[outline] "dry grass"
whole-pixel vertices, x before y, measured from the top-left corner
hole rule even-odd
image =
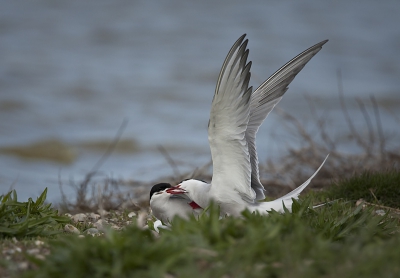
[[[345,137],[335,138],[329,134],[328,122],[325,116],[318,116],[314,107],[314,103],[310,98],[308,101],[315,121],[313,130],[318,130],[320,134],[314,134],[309,131],[293,116],[288,113],[278,109],[278,113],[286,124],[289,132],[301,142],[301,146],[288,147],[286,154],[277,161],[268,160],[266,164],[261,166],[261,172],[269,174],[264,184],[274,184],[282,186],[288,181],[280,178],[280,173],[285,173],[292,178],[294,184],[298,185],[309,177],[310,173],[318,167],[323,158],[329,153],[330,155],[324,166],[313,180],[311,188],[322,188],[331,184],[333,180],[349,178],[366,171],[384,171],[390,169],[398,169],[400,165],[400,156],[397,150],[400,148],[398,133],[391,137],[383,132],[379,109],[375,98],[371,97],[369,103],[356,99],[364,120],[363,126],[356,126],[349,114],[345,103],[341,98],[342,109],[349,131]],[[344,150],[350,145],[357,151],[349,152]],[[368,108],[374,112],[372,118],[368,112]]]
[[[91,172],[85,176],[84,180],[77,184],[73,181],[70,181],[70,185],[75,189],[76,194],[73,200],[68,199],[64,193],[62,188],[62,184],[60,182],[60,189],[62,197],[62,200],[58,207],[60,211],[73,213],[82,212],[93,212],[117,210],[122,210],[127,209],[136,211],[140,210],[137,201],[133,199],[132,194],[126,192],[122,192],[120,186],[122,182],[117,180],[106,177],[102,177],[95,172]]]

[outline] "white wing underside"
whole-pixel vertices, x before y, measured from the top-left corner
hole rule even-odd
[[[247,63],[248,50],[246,48],[248,40],[246,40],[242,43],[245,35],[237,40],[229,52],[225,60],[219,76],[212,104],[208,129],[208,135],[213,164],[213,174],[210,191],[213,191],[213,196],[222,198],[226,197],[228,202],[233,201],[238,198],[242,198],[247,201],[252,202],[255,198],[255,191],[250,187],[251,175],[250,158],[245,134],[249,120],[250,108],[249,104],[252,90],[248,85],[250,78],[250,71],[251,63]]]
[[[250,70],[251,62],[246,64],[248,55],[247,40],[243,41],[245,34],[235,42],[225,60],[219,76],[211,109],[208,134],[213,163],[213,174],[211,190],[215,194],[220,196],[225,195],[227,199],[241,197],[243,201],[251,202],[265,198],[263,185],[260,183],[258,161],[255,142],[257,132],[261,124],[279,101],[287,90],[289,85],[305,65],[322,47],[327,41],[323,41],[311,47],[298,55],[287,63],[272,75],[252,93],[252,87],[248,87],[250,76]]]

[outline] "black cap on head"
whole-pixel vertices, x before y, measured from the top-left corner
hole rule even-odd
[[[151,190],[150,193],[150,200],[151,198],[154,193],[162,191],[168,188],[171,188],[172,187],[171,184],[167,183],[161,183],[154,185]]]

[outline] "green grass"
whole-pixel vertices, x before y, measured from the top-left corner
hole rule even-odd
[[[9,192],[8,194],[0,196],[0,239],[8,237],[14,237],[18,238],[40,236],[50,236],[59,233],[62,228],[62,224],[70,222],[70,218],[59,216],[58,211],[52,208],[50,204],[45,204],[47,192],[47,187],[35,202],[30,197],[27,202],[18,202],[17,198],[17,194],[15,190]]]
[[[313,192],[292,205],[293,213],[280,214],[273,211],[268,217],[244,212],[242,218],[228,218],[219,219],[218,209],[213,206],[197,220],[193,218],[187,221],[180,219],[174,219],[171,230],[162,230],[158,236],[151,230],[138,227],[135,221],[122,231],[108,230],[103,237],[89,237],[79,238],[74,235],[62,234],[55,238],[45,240],[51,253],[43,261],[34,256],[24,255],[37,269],[17,273],[18,276],[29,277],[223,277],[400,277],[400,227],[398,211],[400,197],[398,180],[399,172],[389,171],[384,173],[366,173],[354,178],[336,183],[325,192]],[[315,200],[341,199],[316,209],[310,209]],[[377,205],[355,206],[355,201],[361,198]],[[382,216],[375,212],[383,206],[392,206],[392,210],[384,208],[386,214]]]
[[[209,215],[203,215],[199,220],[193,219],[187,221],[175,219],[171,231],[163,230],[159,239],[149,230],[144,230],[134,225],[122,232],[110,231],[102,238],[87,238],[66,237],[51,244],[51,255],[45,261],[34,259],[39,268],[36,272],[26,273],[26,277],[163,277],[166,273],[178,277],[220,277],[224,275],[231,277],[334,277],[340,275],[344,277],[354,277],[362,275],[369,277],[390,277],[387,273],[400,274],[398,245],[400,241],[399,235],[395,232],[398,228],[398,221],[387,216],[377,216],[372,209],[363,210],[359,207],[355,209],[347,204],[337,204],[317,210],[308,209],[308,200],[293,205],[293,213],[283,214],[273,213],[267,217],[244,212],[242,219],[228,217],[220,220],[216,207],[210,207]]]
[[[396,170],[389,170],[385,172],[365,172],[361,175],[337,182],[328,189],[326,196],[331,199],[343,198],[349,200],[357,200],[362,199],[368,202],[395,208],[400,208],[400,171]]]

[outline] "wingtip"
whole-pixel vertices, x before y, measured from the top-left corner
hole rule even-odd
[[[244,34],[238,38],[238,39],[235,44],[237,43],[238,44],[242,44],[243,41],[246,36],[246,33]],[[245,41],[247,44],[248,40],[248,39],[246,39]]]
[[[323,48],[321,47],[326,44],[329,40],[327,39],[322,41],[318,43],[317,43],[306,50],[302,52],[304,53],[308,51],[318,49],[318,51]],[[300,56],[302,54],[301,52]]]
[[[321,47],[329,41],[329,39],[325,39],[327,40],[324,40],[319,43]]]

